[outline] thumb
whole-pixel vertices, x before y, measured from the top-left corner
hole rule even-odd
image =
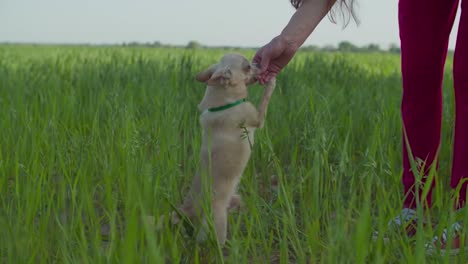
[[[268,49],[264,49],[261,55],[260,68],[260,72],[262,73],[266,71],[270,63],[271,57],[270,59],[271,55],[269,51],[268,53]]]

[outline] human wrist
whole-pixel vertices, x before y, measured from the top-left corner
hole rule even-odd
[[[294,52],[298,50],[299,49],[301,45],[300,41],[296,38],[292,36],[289,36],[289,35],[282,32],[277,38],[284,43],[287,49]]]
[[[302,45],[312,32],[313,27],[306,22],[310,21],[300,21],[303,19],[297,13],[290,22],[281,32],[280,37],[289,45],[287,46],[293,47],[297,49]]]
[[[291,18],[289,22],[286,26],[281,33],[281,36],[287,41],[288,45],[296,48],[297,49],[301,46],[312,33],[316,27],[327,13],[330,10],[331,4],[335,2],[335,0],[316,0],[314,1],[304,1]]]

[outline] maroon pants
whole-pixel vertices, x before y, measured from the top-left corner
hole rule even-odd
[[[438,163],[436,156],[439,148],[441,135],[442,103],[442,82],[449,36],[458,7],[458,0],[399,0],[399,24],[401,44],[401,64],[403,84],[403,93],[401,110],[404,128],[403,137],[403,173],[402,180],[406,196],[403,207],[415,208],[415,177],[412,172],[405,138],[407,138],[413,157],[417,160],[419,165],[423,165],[427,168]],[[451,187],[455,189],[463,178],[468,178],[468,0],[461,0],[461,19],[458,31],[453,67],[453,74],[455,94],[455,124],[453,158],[451,181]],[[462,206],[466,198],[467,184],[461,184],[460,199],[457,206]],[[431,207],[431,192],[424,202]]]

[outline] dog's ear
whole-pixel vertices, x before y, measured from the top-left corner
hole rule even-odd
[[[232,73],[230,69],[226,67],[220,68],[218,64],[215,64],[211,66],[206,70],[200,73],[196,76],[197,81],[203,82],[209,85],[220,85],[225,83],[232,78]]]
[[[205,83],[211,78],[217,67],[217,64],[214,64],[209,67],[209,68],[204,71],[203,71],[198,74],[197,73],[196,79],[197,81]]]
[[[215,70],[215,71],[210,78],[206,83],[209,85],[221,85],[225,84],[231,80],[232,76],[232,72],[229,68],[225,67],[227,68],[219,68]]]

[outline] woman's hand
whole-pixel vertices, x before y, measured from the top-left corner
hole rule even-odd
[[[257,79],[260,84],[264,84],[274,77],[288,64],[295,54],[299,46],[291,42],[288,42],[286,38],[280,35],[271,40],[268,44],[259,49],[253,59],[253,62],[259,64],[260,70],[257,75]]]
[[[292,59],[296,52],[309,36],[327,13],[331,7],[335,0],[322,0],[304,1],[296,11],[280,35],[271,40],[268,44],[259,49],[254,57],[253,62],[260,64],[260,72],[257,76],[258,81],[262,84],[264,84],[279,73],[289,62]]]

